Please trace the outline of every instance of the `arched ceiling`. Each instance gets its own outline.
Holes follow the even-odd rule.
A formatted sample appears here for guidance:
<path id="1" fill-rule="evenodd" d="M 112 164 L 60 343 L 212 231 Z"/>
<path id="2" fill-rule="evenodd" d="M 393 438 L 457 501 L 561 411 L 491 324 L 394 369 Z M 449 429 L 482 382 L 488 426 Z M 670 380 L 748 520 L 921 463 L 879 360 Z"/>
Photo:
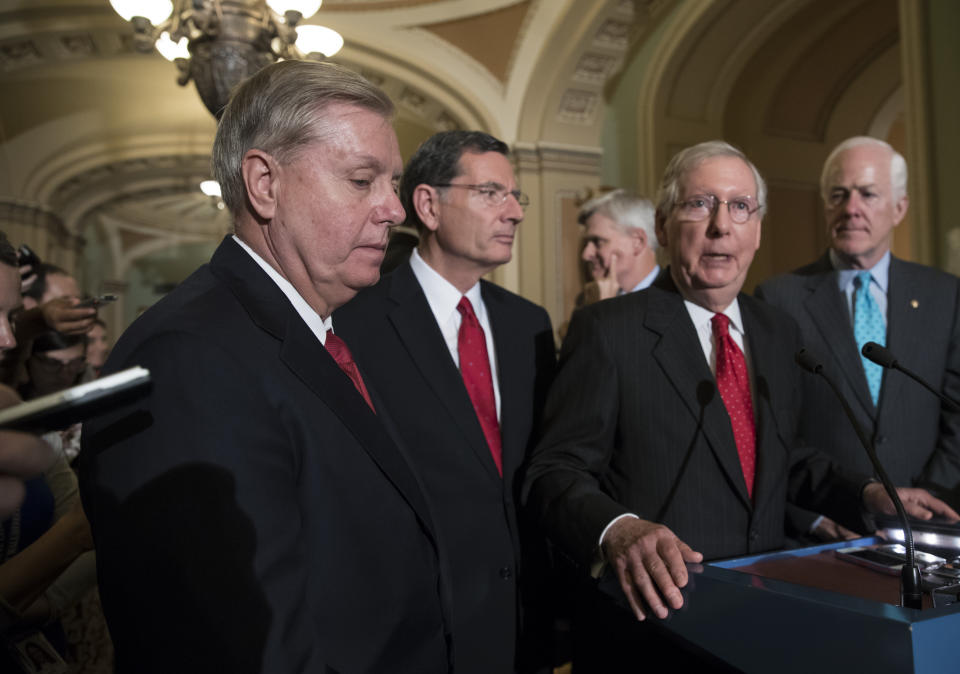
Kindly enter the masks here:
<path id="1" fill-rule="evenodd" d="M 91 211 L 125 209 L 149 199 L 154 219 L 181 222 L 185 214 L 155 201 L 156 190 L 192 198 L 196 180 L 207 175 L 205 165 L 216 126 L 191 86 L 177 86 L 175 67 L 156 54 L 141 54 L 133 50 L 131 27 L 114 13 L 107 0 L 0 0 L 0 202 L 28 204 L 58 213 L 69 230 L 79 234 Z M 426 137 L 439 130 L 459 127 L 485 129 L 511 142 L 515 138 L 523 99 L 533 67 L 554 32 L 554 25 L 575 8 L 573 0 L 327 0 L 319 13 L 307 22 L 331 26 L 345 36 L 346 46 L 333 60 L 359 71 L 389 94 L 399 107 L 396 124 L 405 158 Z"/>

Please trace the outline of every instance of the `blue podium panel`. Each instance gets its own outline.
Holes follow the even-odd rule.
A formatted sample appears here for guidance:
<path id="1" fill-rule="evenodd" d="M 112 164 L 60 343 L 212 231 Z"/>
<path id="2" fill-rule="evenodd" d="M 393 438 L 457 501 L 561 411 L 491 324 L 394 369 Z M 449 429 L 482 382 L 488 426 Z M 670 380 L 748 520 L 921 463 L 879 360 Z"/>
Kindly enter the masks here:
<path id="1" fill-rule="evenodd" d="M 894 672 L 960 672 L 960 605 L 915 610 L 898 607 L 898 577 L 884 575 L 834 558 L 833 549 L 882 542 L 875 537 L 857 540 L 690 566 L 690 583 L 684 590 L 684 607 L 662 622 L 665 628 L 745 672 Z"/>

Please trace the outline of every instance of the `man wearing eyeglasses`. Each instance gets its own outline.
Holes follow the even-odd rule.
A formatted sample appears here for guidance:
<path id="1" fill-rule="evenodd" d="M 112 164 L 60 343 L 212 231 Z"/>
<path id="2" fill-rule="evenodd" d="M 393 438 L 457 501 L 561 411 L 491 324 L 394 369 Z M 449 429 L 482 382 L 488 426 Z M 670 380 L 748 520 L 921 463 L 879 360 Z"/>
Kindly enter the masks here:
<path id="1" fill-rule="evenodd" d="M 888 372 L 861 356 L 860 349 L 868 340 L 887 346 L 904 365 L 954 399 L 960 398 L 960 279 L 942 271 L 902 260 L 890 254 L 894 229 L 908 212 L 906 160 L 885 142 L 870 137 L 853 137 L 839 144 L 826 159 L 820 182 L 830 247 L 816 262 L 761 284 L 757 295 L 790 313 L 801 327 L 803 341 L 835 374 L 858 419 L 875 444 L 877 453 L 894 483 L 923 486 L 956 505 L 960 483 L 960 415 L 900 373 Z M 838 462 L 861 471 L 870 469 L 852 427 L 819 379 L 807 378 L 804 408 L 798 417 L 802 436 L 831 453 Z M 791 512 L 791 523 L 800 534 L 811 531 L 823 539 L 842 535 L 833 522 L 809 512 Z"/>
<path id="2" fill-rule="evenodd" d="M 760 239 L 767 188 L 755 167 L 740 151 L 719 140 L 681 150 L 669 163 L 661 185 L 656 221 L 657 238 L 669 254 L 670 266 L 649 289 L 591 305 L 575 313 L 560 358 L 561 365 L 544 411 L 544 434 L 532 455 L 524 486 L 525 500 L 553 542 L 588 570 L 604 574 L 600 583 L 614 594 L 601 593 L 588 582 L 580 593 L 575 625 L 574 668 L 578 673 L 636 671 L 642 662 L 701 672 L 719 664 L 676 643 L 657 623 L 684 603 L 680 590 L 689 580 L 686 563 L 755 553 L 783 547 L 786 497 L 810 502 L 856 527 L 861 500 L 870 511 L 892 506 L 877 485 L 864 476 L 836 471 L 825 456 L 794 447 L 801 372 L 793 361 L 800 344 L 795 323 L 782 312 L 740 292 Z M 902 492 L 908 508 L 921 515 L 927 508 L 955 516 L 949 508 L 920 489 Z"/>
<path id="3" fill-rule="evenodd" d="M 481 278 L 511 259 L 513 242 L 529 199 L 518 188 L 505 143 L 483 132 L 449 131 L 430 137 L 407 163 L 401 185 L 401 198 L 409 221 L 420 233 L 420 242 L 407 261 L 335 313 L 333 323 L 349 344 L 369 386 L 380 396 L 424 482 L 436 517 L 445 578 L 451 578 L 454 666 L 457 673 L 527 672 L 540 670 L 548 654 L 538 630 L 548 626 L 539 616 L 543 598 L 534 599 L 534 583 L 545 579 L 536 563 L 535 536 L 527 536 L 517 512 L 518 477 L 554 366 L 554 346 L 549 318 L 542 308 Z"/>

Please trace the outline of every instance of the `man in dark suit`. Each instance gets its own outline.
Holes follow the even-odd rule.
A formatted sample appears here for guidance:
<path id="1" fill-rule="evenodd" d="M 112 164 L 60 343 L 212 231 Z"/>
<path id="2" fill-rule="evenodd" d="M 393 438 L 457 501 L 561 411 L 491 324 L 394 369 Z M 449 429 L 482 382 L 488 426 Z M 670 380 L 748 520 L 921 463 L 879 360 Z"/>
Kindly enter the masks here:
<path id="1" fill-rule="evenodd" d="M 544 434 L 531 459 L 525 485 L 526 499 L 554 541 L 585 568 L 603 561 L 610 567 L 637 619 L 663 618 L 683 604 L 680 590 L 688 581 L 686 563 L 775 549 L 783 543 L 784 505 L 788 496 L 830 511 L 843 522 L 858 522 L 861 503 L 871 510 L 893 508 L 878 485 L 861 476 L 839 472 L 824 457 L 795 447 L 796 409 L 800 408 L 801 372 L 793 362 L 799 343 L 795 324 L 783 313 L 739 292 L 758 246 L 766 189 L 758 172 L 740 151 L 718 140 L 681 150 L 666 168 L 657 211 L 657 237 L 670 255 L 670 268 L 649 289 L 588 306 L 574 314 L 545 412 Z M 663 652 L 666 637 L 638 629 L 626 612 L 589 589 L 577 629 L 584 639 L 574 651 L 575 671 L 618 672 Z M 953 512 L 921 489 L 902 492 L 909 510 Z"/>
<path id="2" fill-rule="evenodd" d="M 519 473 L 556 359 L 549 318 L 542 308 L 480 277 L 511 259 L 513 239 L 528 199 L 518 188 L 504 143 L 483 132 L 453 131 L 434 135 L 421 146 L 406 166 L 400 193 L 409 218 L 420 233 L 420 241 L 409 260 L 334 314 L 335 329 L 350 343 L 360 368 L 380 393 L 426 488 L 435 516 L 445 574 L 451 578 L 455 670 L 459 673 L 531 671 L 546 663 L 542 606 L 534 601 L 535 583 L 544 581 L 542 570 L 531 564 L 533 537 L 528 537 L 517 515 Z"/>
<path id="3" fill-rule="evenodd" d="M 859 355 L 864 342 L 874 341 L 888 346 L 900 362 L 955 400 L 960 398 L 960 279 L 950 274 L 893 257 L 890 252 L 894 229 L 904 217 L 908 208 L 906 160 L 885 142 L 869 137 L 855 137 L 842 142 L 826 159 L 820 182 L 831 247 L 820 259 L 791 273 L 770 279 L 759 287 L 756 295 L 789 313 L 800 326 L 803 344 L 832 370 L 861 425 L 873 439 L 878 455 L 894 483 L 921 486 L 955 504 L 960 501 L 956 492 L 960 482 L 960 415 L 901 373 L 884 371 Z M 872 471 L 851 425 L 821 379 L 805 378 L 804 406 L 798 418 L 800 435 L 807 441 L 829 452 L 839 463 L 861 472 Z M 810 513 L 792 512 L 790 521 L 800 534 L 814 529 L 822 538 L 840 534 L 833 522 Z M 863 317 L 876 310 L 878 331 L 870 338 L 865 321 L 856 322 L 857 306 Z"/>
<path id="4" fill-rule="evenodd" d="M 236 235 L 225 239 L 210 261 L 144 315 L 122 336 L 107 364 L 108 372 L 139 363 L 150 369 L 154 385 L 148 397 L 84 426 L 83 500 L 94 531 L 102 596 L 121 672 L 448 672 L 449 659 L 433 519 L 414 471 L 388 433 L 386 408 L 359 375 L 342 339 L 330 332 L 330 314 L 362 288 L 376 282 L 389 228 L 404 218 L 395 190 L 403 166 L 391 122 L 393 107 L 386 95 L 350 71 L 328 64 L 287 60 L 263 69 L 237 89 L 220 122 L 213 152 L 214 172 L 234 219 Z"/>

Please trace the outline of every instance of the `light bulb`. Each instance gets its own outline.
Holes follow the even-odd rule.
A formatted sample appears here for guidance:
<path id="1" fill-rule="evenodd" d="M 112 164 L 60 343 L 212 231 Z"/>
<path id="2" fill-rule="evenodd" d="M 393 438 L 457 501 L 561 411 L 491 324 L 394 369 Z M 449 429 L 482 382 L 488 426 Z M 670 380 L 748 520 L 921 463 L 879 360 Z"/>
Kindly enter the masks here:
<path id="1" fill-rule="evenodd" d="M 171 15 L 173 8 L 172 0 L 110 0 L 112 7 L 124 20 L 129 21 L 135 16 L 140 16 L 146 18 L 154 25 L 159 25 Z"/>
<path id="2" fill-rule="evenodd" d="M 296 47 L 305 54 L 320 53 L 329 58 L 335 54 L 342 48 L 344 41 L 341 35 L 334 30 L 323 26 L 307 25 L 297 27 L 297 34 Z"/>

